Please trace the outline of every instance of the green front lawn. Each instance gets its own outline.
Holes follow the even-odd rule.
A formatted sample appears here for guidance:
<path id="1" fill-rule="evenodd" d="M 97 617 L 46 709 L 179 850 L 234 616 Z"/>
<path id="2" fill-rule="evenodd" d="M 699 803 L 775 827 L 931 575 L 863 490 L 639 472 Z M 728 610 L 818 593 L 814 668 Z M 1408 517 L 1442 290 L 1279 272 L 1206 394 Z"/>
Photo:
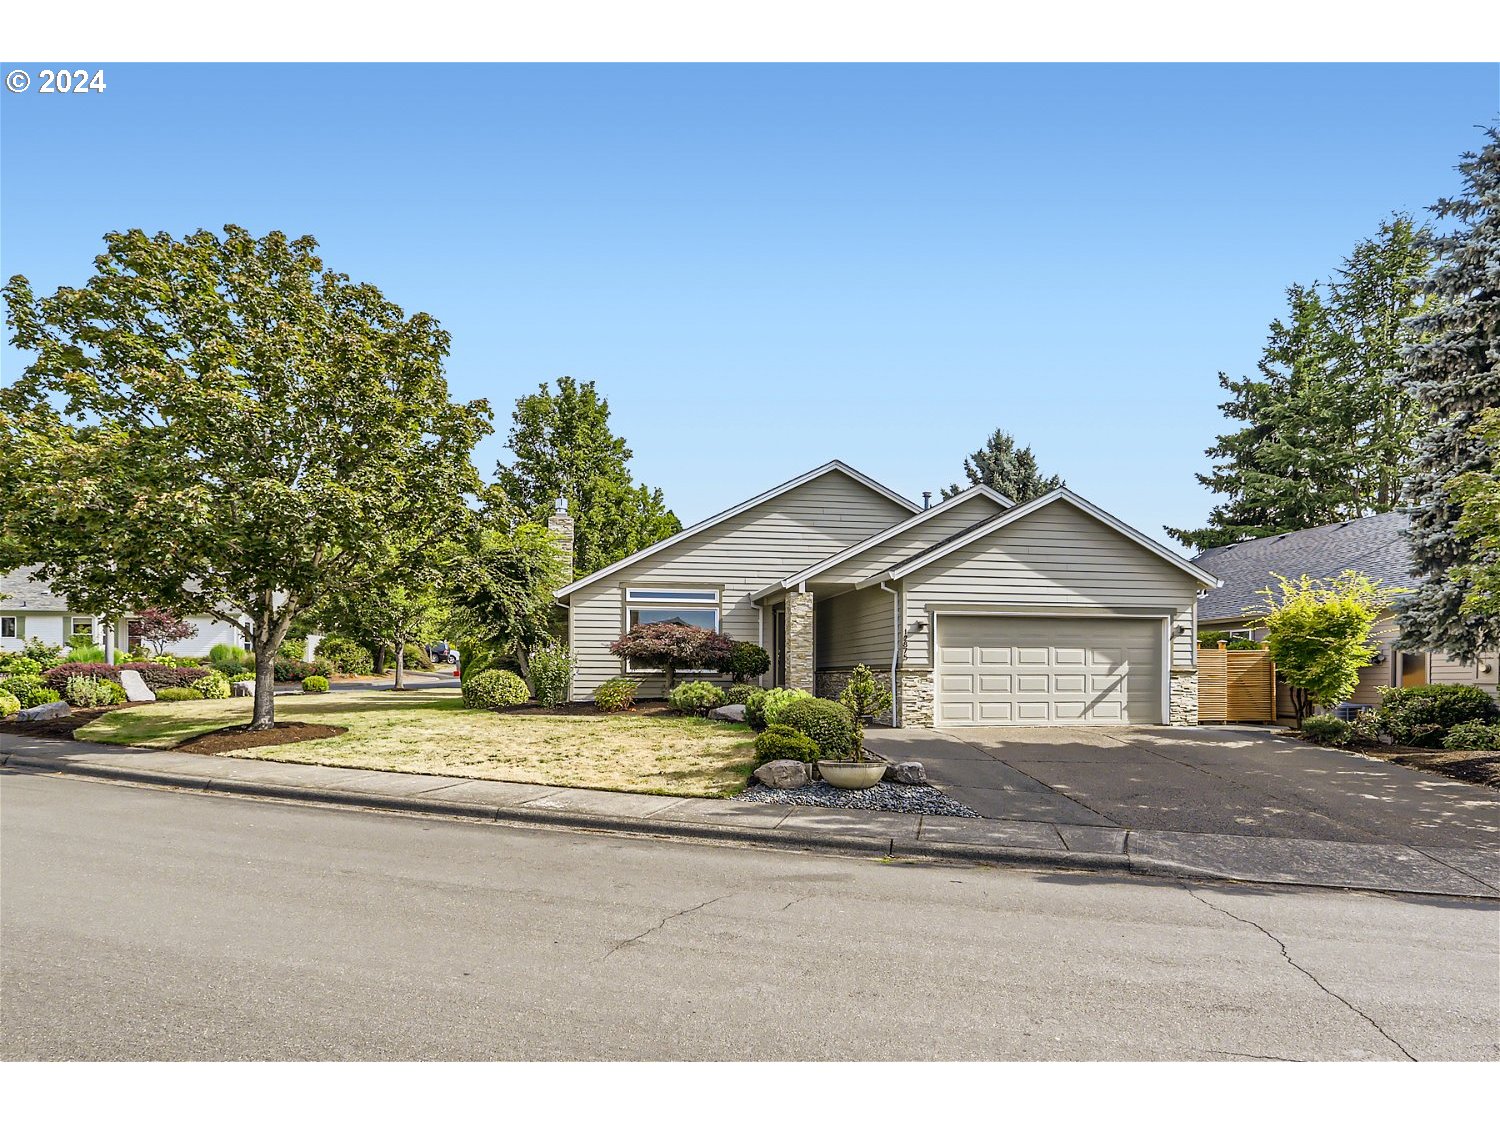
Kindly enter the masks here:
<path id="1" fill-rule="evenodd" d="M 739 792 L 745 786 L 754 758 L 753 734 L 744 726 L 697 718 L 619 714 L 547 715 L 523 712 L 499 713 L 464 709 L 459 698 L 372 691 L 277 697 L 276 720 L 331 724 L 349 728 L 345 734 L 321 740 L 233 751 L 234 757 L 685 796 L 723 797 Z M 158 704 L 109 712 L 74 733 L 80 740 L 170 749 L 196 736 L 249 722 L 252 700 L 238 698 Z"/>

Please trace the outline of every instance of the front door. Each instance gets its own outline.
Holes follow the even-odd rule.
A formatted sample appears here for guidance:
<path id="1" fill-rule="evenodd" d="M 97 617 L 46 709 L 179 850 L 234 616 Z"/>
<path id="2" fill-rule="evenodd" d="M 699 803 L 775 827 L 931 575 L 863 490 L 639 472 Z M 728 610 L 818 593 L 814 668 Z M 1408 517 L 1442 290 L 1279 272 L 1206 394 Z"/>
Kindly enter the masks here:
<path id="1" fill-rule="evenodd" d="M 784 607 L 779 606 L 772 609 L 772 675 L 774 687 L 785 687 L 786 642 L 786 615 Z"/>

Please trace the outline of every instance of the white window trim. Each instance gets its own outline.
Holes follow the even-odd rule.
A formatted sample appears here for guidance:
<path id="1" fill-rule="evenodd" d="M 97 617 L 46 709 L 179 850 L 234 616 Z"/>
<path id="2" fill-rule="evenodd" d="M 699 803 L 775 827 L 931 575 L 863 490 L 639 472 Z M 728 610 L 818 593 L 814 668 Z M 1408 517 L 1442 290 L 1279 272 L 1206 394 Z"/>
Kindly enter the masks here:
<path id="1" fill-rule="evenodd" d="M 717 587 L 626 587 L 622 606 L 624 631 L 628 632 L 631 627 L 630 611 L 645 609 L 691 609 L 701 611 L 712 609 L 714 616 L 714 632 L 722 632 L 722 591 Z M 663 669 L 633 667 L 628 659 L 623 661 L 624 670 L 627 674 L 640 675 L 663 674 Z M 678 674 L 713 674 L 716 669 L 678 669 Z"/>
<path id="2" fill-rule="evenodd" d="M 67 636 L 69 640 L 86 635 L 77 631 L 77 624 L 85 621 L 88 625 L 87 635 L 92 643 L 96 632 L 96 622 L 93 617 L 85 616 L 70 616 Z"/>

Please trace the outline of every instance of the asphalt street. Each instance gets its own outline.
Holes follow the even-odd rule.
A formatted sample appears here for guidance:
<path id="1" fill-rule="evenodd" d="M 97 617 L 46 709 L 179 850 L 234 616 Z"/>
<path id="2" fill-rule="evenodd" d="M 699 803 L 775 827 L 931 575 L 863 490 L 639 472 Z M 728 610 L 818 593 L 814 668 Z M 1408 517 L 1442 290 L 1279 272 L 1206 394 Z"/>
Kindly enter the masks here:
<path id="1" fill-rule="evenodd" d="M 1500 912 L 1471 901 L 1192 884 L 941 864 L 888 862 L 317 808 L 11 772 L 0 777 L 0 1055 L 13 1059 L 1500 1059 Z"/>

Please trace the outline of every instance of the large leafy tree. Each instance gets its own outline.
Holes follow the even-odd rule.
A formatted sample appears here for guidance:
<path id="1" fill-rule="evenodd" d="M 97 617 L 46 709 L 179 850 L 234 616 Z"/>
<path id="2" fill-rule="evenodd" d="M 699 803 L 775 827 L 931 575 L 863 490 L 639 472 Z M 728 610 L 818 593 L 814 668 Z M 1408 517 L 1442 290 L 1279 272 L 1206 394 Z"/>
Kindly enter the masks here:
<path id="1" fill-rule="evenodd" d="M 1453 569 L 1453 577 L 1468 586 L 1460 609 L 1474 619 L 1492 622 L 1500 621 L 1500 473 L 1471 471 L 1456 478 L 1450 491 L 1462 509 L 1454 529 L 1469 544 L 1468 561 Z M 1500 463 L 1500 408 L 1489 409 L 1476 429 L 1481 438 L 1487 442 L 1491 464 Z"/>
<path id="2" fill-rule="evenodd" d="M 592 383 L 559 377 L 555 392 L 547 384 L 517 401 L 507 442 L 513 460 L 497 467 L 497 479 L 509 500 L 531 521 L 543 525 L 560 497 L 575 522 L 574 571 L 582 576 L 681 531 L 681 523 L 666 506 L 661 490 L 634 483 L 628 466 L 632 455 L 623 438 L 610 431 L 608 403 Z"/>
<path id="3" fill-rule="evenodd" d="M 1407 491 L 1412 507 L 1410 541 L 1418 590 L 1398 607 L 1403 640 L 1465 660 L 1500 647 L 1500 615 L 1485 592 L 1493 579 L 1492 496 L 1498 465 L 1494 432 L 1484 424 L 1500 406 L 1500 128 L 1490 127 L 1483 150 L 1464 154 L 1458 167 L 1466 183 L 1459 196 L 1440 200 L 1432 209 L 1439 219 L 1457 220 L 1452 230 L 1428 238 L 1437 262 L 1425 287 L 1434 302 L 1407 325 L 1412 336 L 1399 384 L 1430 412 L 1418 445 L 1418 462 Z"/>
<path id="4" fill-rule="evenodd" d="M 250 621 L 257 676 L 253 729 L 273 725 L 273 656 L 293 625 L 331 597 L 354 590 L 369 565 L 385 565 L 393 545 L 441 541 L 472 517 L 463 499 L 479 485 L 469 454 L 490 423 L 486 404 L 451 402 L 441 368 L 450 338 L 425 312 L 408 316 L 374 287 L 326 269 L 310 236 L 290 240 L 278 231 L 259 238 L 230 225 L 222 238 L 204 230 L 180 239 L 135 230 L 110 234 L 88 282 L 37 298 L 24 276 L 12 277 L 5 290 L 13 342 L 33 357 L 19 380 L 0 392 L 0 425 L 7 456 L 0 460 L 0 544 L 7 548 L 0 568 L 35 562 L 39 575 L 80 609 L 135 604 Z"/>
<path id="5" fill-rule="evenodd" d="M 1287 290 L 1288 314 L 1272 322 L 1256 375 L 1234 380 L 1221 371 L 1218 382 L 1232 397 L 1219 407 L 1225 417 L 1243 425 L 1221 436 L 1205 453 L 1216 462 L 1207 473 L 1196 474 L 1200 483 L 1226 500 L 1214 507 L 1204 529 L 1166 529 L 1187 546 L 1202 549 L 1391 510 L 1399 502 L 1401 485 L 1410 471 L 1424 411 L 1418 399 L 1391 386 L 1412 332 L 1405 319 L 1423 307 L 1422 279 L 1432 259 L 1421 232 L 1409 217 L 1398 215 L 1383 223 L 1377 237 L 1361 241 L 1326 287 L 1294 285 Z"/>
<path id="6" fill-rule="evenodd" d="M 320 623 L 330 631 L 343 634 L 383 653 L 393 653 L 395 690 L 405 689 L 405 645 L 434 639 L 444 609 L 439 591 L 442 559 L 457 550 L 451 543 L 406 550 L 400 542 L 390 545 L 383 558 L 363 562 L 354 582 L 327 596 L 317 613 Z"/>
<path id="7" fill-rule="evenodd" d="M 1002 429 L 996 429 L 981 448 L 965 459 L 963 469 L 968 482 L 967 486 L 953 484 L 941 490 L 945 499 L 958 495 L 964 488 L 982 484 L 995 490 L 1018 504 L 1034 499 L 1063 485 L 1062 477 L 1043 475 L 1030 446 L 1018 446 L 1013 436 Z"/>

